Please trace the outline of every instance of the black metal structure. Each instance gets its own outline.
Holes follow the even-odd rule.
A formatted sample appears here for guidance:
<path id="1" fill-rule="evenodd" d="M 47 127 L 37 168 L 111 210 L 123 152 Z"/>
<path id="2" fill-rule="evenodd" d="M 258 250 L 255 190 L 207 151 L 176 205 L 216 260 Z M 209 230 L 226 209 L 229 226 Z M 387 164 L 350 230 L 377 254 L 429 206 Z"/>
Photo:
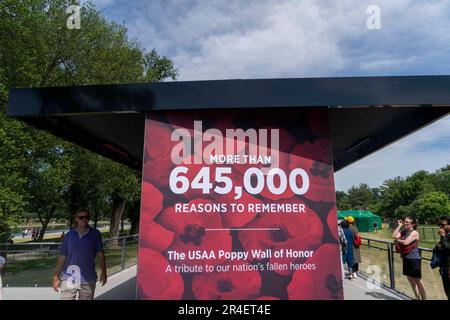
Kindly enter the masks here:
<path id="1" fill-rule="evenodd" d="M 242 108 L 329 108 L 334 167 L 336 171 L 450 113 L 450 76 L 409 76 L 404 77 L 367 77 L 230 80 L 153 83 L 16 89 L 12 89 L 9 94 L 8 115 L 20 119 L 37 128 L 46 130 L 60 137 L 141 171 L 145 113 L 149 111 L 162 110 L 217 109 Z"/>

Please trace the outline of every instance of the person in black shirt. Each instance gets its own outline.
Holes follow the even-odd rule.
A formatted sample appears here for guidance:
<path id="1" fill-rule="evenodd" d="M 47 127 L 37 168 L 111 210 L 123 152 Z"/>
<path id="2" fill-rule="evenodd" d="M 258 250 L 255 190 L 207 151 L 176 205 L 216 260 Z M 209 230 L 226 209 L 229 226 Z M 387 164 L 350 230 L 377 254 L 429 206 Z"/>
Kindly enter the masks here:
<path id="1" fill-rule="evenodd" d="M 440 272 L 442 279 L 444 290 L 447 297 L 450 301 L 450 267 L 449 269 L 450 261 L 450 216 L 442 216 L 439 221 L 439 228 L 438 233 L 440 236 L 440 240 L 437 246 L 438 250 L 441 250 L 442 256 L 441 254 L 442 259 L 440 268 Z"/>

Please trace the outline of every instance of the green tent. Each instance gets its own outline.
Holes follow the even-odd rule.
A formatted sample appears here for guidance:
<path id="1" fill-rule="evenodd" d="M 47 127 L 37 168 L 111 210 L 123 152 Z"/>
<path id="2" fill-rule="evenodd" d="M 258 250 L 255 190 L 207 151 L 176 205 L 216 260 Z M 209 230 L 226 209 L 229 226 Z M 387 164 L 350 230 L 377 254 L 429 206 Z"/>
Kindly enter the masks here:
<path id="1" fill-rule="evenodd" d="M 367 210 L 338 210 L 338 219 L 342 220 L 348 216 L 352 216 L 355 220 L 355 224 L 359 231 L 364 232 L 370 232 L 374 231 L 374 224 L 376 224 L 378 230 L 381 229 L 382 225 L 381 217 Z"/>

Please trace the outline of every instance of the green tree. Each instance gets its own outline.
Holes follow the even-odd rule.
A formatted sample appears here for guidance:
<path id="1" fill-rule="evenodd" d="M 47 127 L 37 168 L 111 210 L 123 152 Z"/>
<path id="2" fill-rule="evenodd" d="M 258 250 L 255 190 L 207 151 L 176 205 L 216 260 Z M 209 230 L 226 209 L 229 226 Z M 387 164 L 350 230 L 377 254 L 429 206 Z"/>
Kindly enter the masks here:
<path id="1" fill-rule="evenodd" d="M 438 170 L 433 174 L 432 174 L 431 179 L 432 185 L 433 183 L 434 190 L 439 191 L 446 193 L 449 198 L 450 196 L 450 165 L 446 165 L 446 166 Z"/>
<path id="2" fill-rule="evenodd" d="M 30 210 L 41 210 L 43 205 L 34 203 L 48 192 L 47 203 L 55 203 L 55 195 L 63 197 L 65 203 L 59 202 L 56 207 L 60 206 L 71 212 L 79 205 L 90 206 L 96 214 L 99 208 L 104 208 L 106 203 L 120 203 L 110 210 L 120 216 L 116 211 L 126 205 L 114 199 L 135 200 L 134 186 L 129 193 L 119 186 L 122 182 L 125 188 L 136 182 L 136 173 L 115 163 L 110 175 L 102 173 L 101 178 L 107 182 L 93 187 L 86 184 L 93 181 L 85 178 L 90 175 L 98 177 L 103 166 L 91 167 L 84 172 L 81 165 L 104 161 L 107 168 L 110 161 L 89 153 L 79 161 L 69 158 L 76 155 L 67 145 L 43 132 L 6 117 L 7 89 L 22 87 L 98 84 L 151 81 L 162 81 L 168 78 L 176 79 L 178 72 L 168 58 L 159 56 L 155 50 L 148 52 L 135 40 L 128 37 L 127 30 L 124 26 L 106 20 L 91 3 L 82 4 L 81 15 L 82 26 L 80 30 L 69 30 L 66 26 L 67 17 L 66 8 L 71 4 L 79 4 L 79 1 L 51 0 L 2 0 L 0 6 L 0 127 L 5 129 L 0 134 L 0 160 L 5 169 L 1 171 L 0 194 L 0 232 L 6 234 L 9 226 L 18 212 L 26 207 Z M 41 216 L 43 225 L 51 215 L 47 212 Z M 36 186 L 42 186 L 45 190 L 41 190 Z M 51 178 L 50 171 L 56 176 Z M 57 157 L 59 151 L 63 156 Z M 117 177 L 123 178 L 121 183 Z M 93 199 L 97 199 L 96 205 Z"/>
<path id="3" fill-rule="evenodd" d="M 127 207 L 126 214 L 126 218 L 128 218 L 129 219 L 131 223 L 131 227 L 129 231 L 129 235 L 137 234 L 139 231 L 139 223 L 140 205 L 140 201 L 137 200 L 133 202 Z"/>
<path id="4" fill-rule="evenodd" d="M 448 197 L 445 193 L 438 191 L 432 191 L 434 192 L 429 192 L 421 196 L 413 202 L 411 207 L 417 210 L 417 217 L 423 222 L 428 222 L 432 223 L 438 221 L 441 216 L 447 216 L 450 211 L 450 202 Z"/>
<path id="5" fill-rule="evenodd" d="M 368 185 L 363 183 L 358 186 L 357 187 L 353 186 L 348 190 L 348 200 L 350 205 L 352 209 L 367 209 L 370 204 L 372 204 L 373 200 L 373 195 L 372 191 Z"/>
<path id="6" fill-rule="evenodd" d="M 107 160 L 84 149 L 72 146 L 65 151 L 70 152 L 70 157 L 72 166 L 69 191 L 66 195 L 66 201 L 68 205 L 69 225 L 73 226 L 73 214 L 77 209 L 86 208 L 91 212 L 94 223 L 94 227 L 96 227 L 100 215 L 104 214 L 104 203 L 108 201 L 109 191 L 107 185 L 109 181 L 108 176 L 109 172 L 104 168 L 104 164 Z"/>
<path id="7" fill-rule="evenodd" d="M 343 191 L 336 191 L 336 198 L 337 206 L 338 210 L 347 210 L 351 209 L 351 205 L 350 205 L 347 193 Z"/>
<path id="8" fill-rule="evenodd" d="M 110 229 L 110 238 L 119 237 L 120 228 L 120 224 L 125 207 L 127 203 L 132 204 L 140 198 L 140 176 L 138 176 L 136 172 L 131 172 L 131 170 L 120 165 L 118 163 L 110 162 L 109 165 L 109 171 L 111 175 L 110 180 L 110 190 L 112 206 Z M 111 241 L 109 246 L 113 247 L 117 245 L 117 241 Z"/>
<path id="9" fill-rule="evenodd" d="M 397 177 L 393 179 L 386 180 L 380 188 L 379 213 L 384 217 L 396 219 L 402 217 L 412 209 L 408 207 L 412 204 L 417 197 L 423 193 L 428 192 L 433 190 L 432 180 L 430 174 L 425 171 L 419 171 L 406 178 Z"/>
<path id="10" fill-rule="evenodd" d="M 47 226 L 51 219 L 55 217 L 57 209 L 66 210 L 64 201 L 65 195 L 68 191 L 71 169 L 70 160 L 63 147 L 58 145 L 52 141 L 48 141 L 46 146 L 43 141 L 31 154 L 32 161 L 27 174 L 29 180 L 27 184 L 27 189 L 29 197 L 28 204 L 28 210 L 37 214 L 42 227 L 38 239 L 39 241 L 43 239 Z"/>
<path id="11" fill-rule="evenodd" d="M 27 203 L 26 194 L 25 190 L 27 181 L 26 173 L 31 164 L 31 160 L 28 156 L 28 150 L 27 145 L 33 145 L 33 141 L 28 134 L 25 126 L 17 121 L 1 121 L 2 117 L 0 114 L 0 203 L 0 243 L 6 242 L 9 239 L 10 229 L 13 225 L 19 222 L 19 214 L 25 207 Z"/>

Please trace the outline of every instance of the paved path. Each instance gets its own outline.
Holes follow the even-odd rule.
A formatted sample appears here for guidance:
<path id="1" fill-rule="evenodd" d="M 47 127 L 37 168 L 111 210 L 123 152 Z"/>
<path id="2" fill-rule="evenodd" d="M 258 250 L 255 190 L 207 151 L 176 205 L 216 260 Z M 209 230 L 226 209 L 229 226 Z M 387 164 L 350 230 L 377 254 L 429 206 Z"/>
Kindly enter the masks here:
<path id="1" fill-rule="evenodd" d="M 344 279 L 344 296 L 345 300 L 410 300 L 410 298 L 393 290 L 392 290 L 381 285 L 377 286 L 368 282 L 366 277 L 362 276 L 352 280 Z"/>
<path id="2" fill-rule="evenodd" d="M 136 266 L 129 268 L 122 272 L 116 274 L 109 277 L 108 283 L 103 287 L 98 287 L 95 295 L 95 299 L 100 300 L 134 300 L 136 293 Z M 406 300 L 410 298 L 391 290 L 383 286 L 377 288 L 369 287 L 365 278 L 360 277 L 353 280 L 344 279 L 344 296 L 346 300 Z M 50 288 L 4 288 L 4 298 L 8 300 L 36 300 L 40 299 L 51 300 L 59 300 L 59 294 L 55 292 Z"/>
<path id="3" fill-rule="evenodd" d="M 109 277 L 107 283 L 104 287 L 98 286 L 95 293 L 95 299 L 104 300 L 131 300 L 135 299 L 136 286 L 135 281 L 136 277 L 136 266 L 133 266 L 119 273 L 117 273 Z M 30 287 L 32 288 L 3 288 L 4 298 L 6 300 L 59 300 L 61 296 L 50 287 L 38 288 Z"/>

